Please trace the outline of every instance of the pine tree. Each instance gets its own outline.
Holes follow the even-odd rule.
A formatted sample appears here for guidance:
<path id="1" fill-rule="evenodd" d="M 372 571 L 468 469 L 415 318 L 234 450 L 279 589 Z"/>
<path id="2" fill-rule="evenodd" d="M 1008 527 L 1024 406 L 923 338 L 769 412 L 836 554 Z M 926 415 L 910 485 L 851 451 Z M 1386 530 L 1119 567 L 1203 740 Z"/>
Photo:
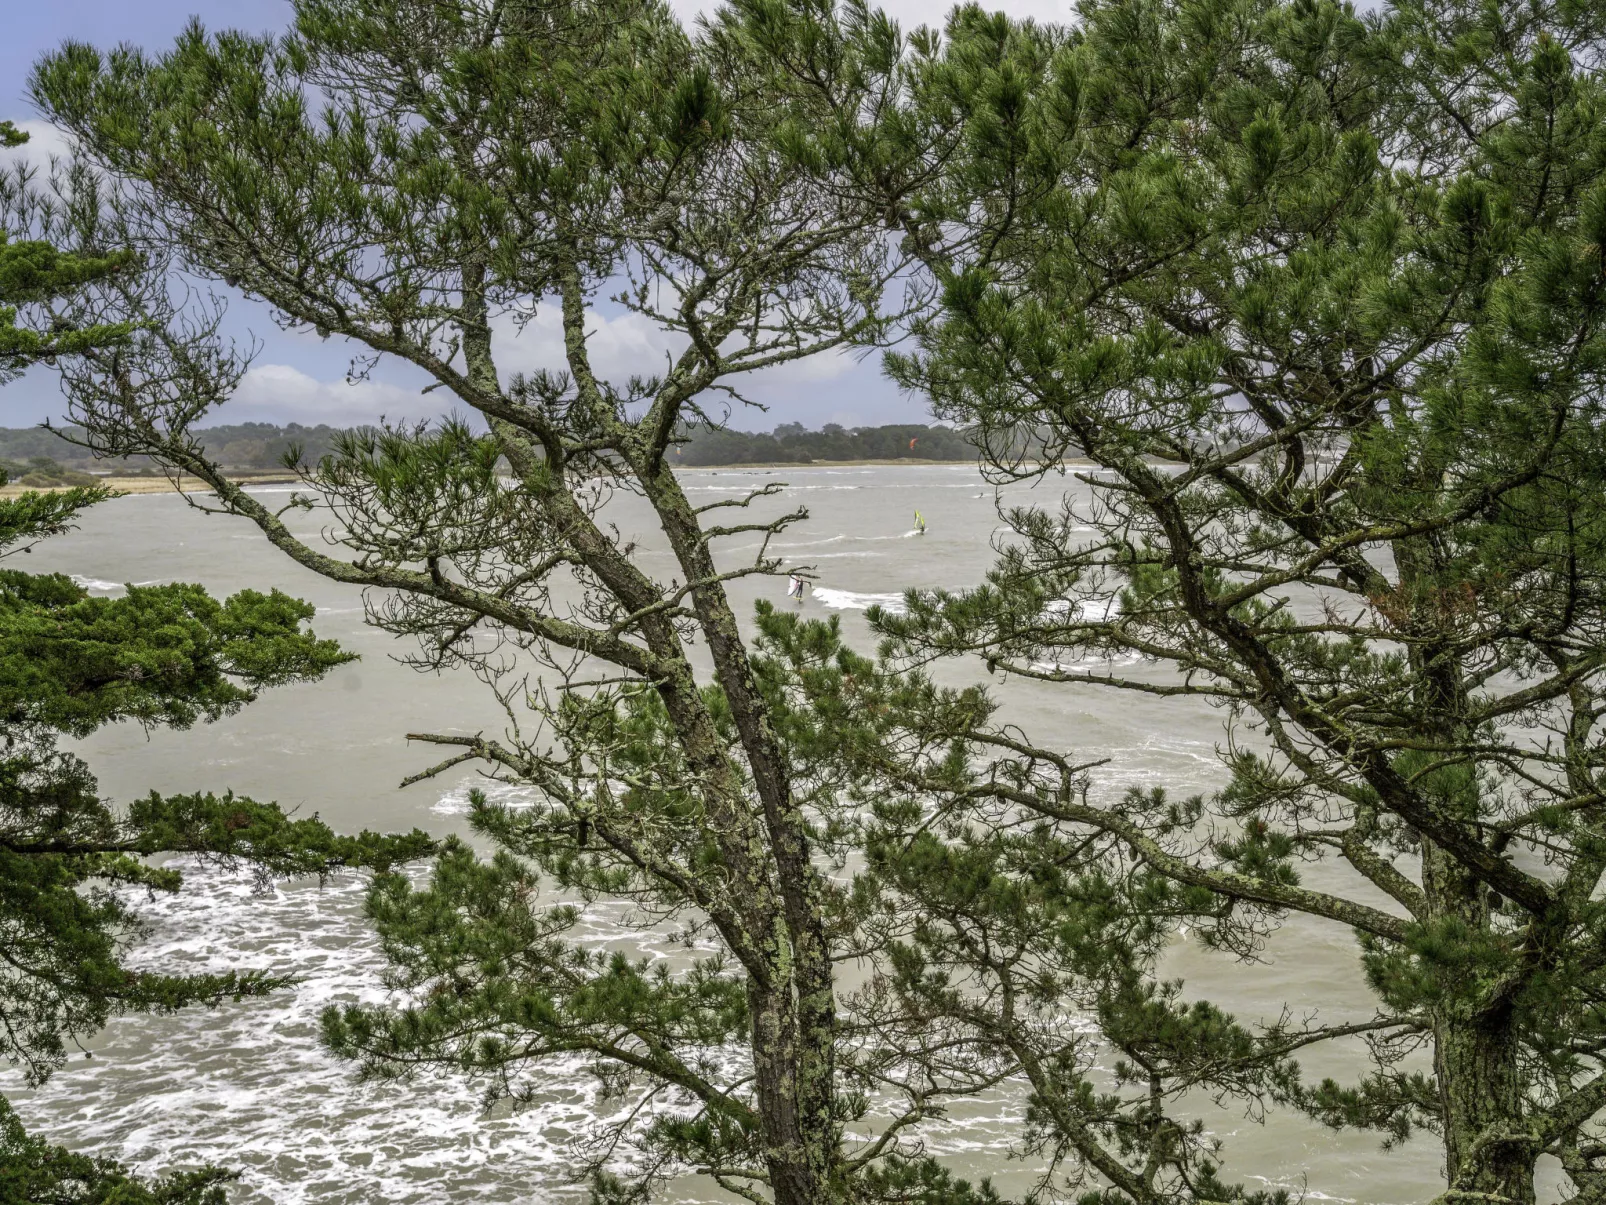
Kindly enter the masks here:
<path id="1" fill-rule="evenodd" d="M 46 239 L 12 239 L 11 232 L 0 232 L 0 384 L 39 360 L 51 362 L 59 355 L 115 342 L 127 333 L 126 328 L 113 323 L 76 331 L 66 324 L 59 314 L 46 314 L 43 328 L 30 324 L 18 325 L 19 308 L 49 309 L 50 303 L 91 282 L 101 280 L 131 264 L 134 255 L 126 248 L 109 248 L 101 251 L 66 254 Z M 0 148 L 14 148 L 25 144 L 29 137 L 8 121 L 0 121 Z M 14 185 L 8 182 L 7 193 Z"/>
<path id="2" fill-rule="evenodd" d="M 338 837 L 316 818 L 292 819 L 275 807 L 228 795 L 148 796 L 121 810 L 102 798 L 87 764 L 55 746 L 59 734 L 82 737 L 111 722 L 183 728 L 234 713 L 266 686 L 315 679 L 353 657 L 305 629 L 314 608 L 281 592 L 242 591 L 220 602 L 194 585 L 129 586 L 123 598 L 94 597 L 64 574 L 29 574 L 0 568 L 0 742 L 0 1053 L 37 1086 L 65 1063 L 69 1047 L 126 1011 L 161 1012 L 259 995 L 285 986 L 285 980 L 261 971 L 179 974 L 128 966 L 129 943 L 140 934 L 137 892 L 180 890 L 181 870 L 147 860 L 153 855 L 187 853 L 226 863 L 247 862 L 263 876 L 324 875 L 342 867 L 387 867 L 430 850 L 426 835 Z M 0 366 L 19 369 L 34 360 L 103 352 L 124 344 L 133 327 L 126 323 L 76 325 L 64 318 L 77 296 L 132 268 L 131 252 L 63 252 L 47 239 L 0 242 Z M 108 1161 L 81 1157 L 27 1135 L 8 1104 L 0 1100 L 0 1203 L 220 1205 L 230 1173 L 212 1167 L 147 1183 Z M 0 558 L 69 528 L 81 510 L 113 496 L 101 487 L 0 499 Z M 6 199 L 25 199 L 28 180 L 10 178 Z M 7 205 L 8 225 L 27 227 L 28 210 Z"/>
<path id="3" fill-rule="evenodd" d="M 982 434 L 999 480 L 1076 475 L 1062 506 L 1010 511 L 1015 538 L 982 588 L 911 598 L 908 614 L 877 617 L 896 657 L 979 655 L 993 673 L 1222 710 L 1226 786 L 1191 800 L 1149 788 L 1100 803 L 1098 769 L 1075 763 L 1074 734 L 1020 733 L 989 703 L 936 696 L 884 773 L 909 809 L 882 871 L 931 915 L 894 993 L 999 1049 L 1020 1048 L 1044 1132 L 1116 1202 L 1220 1199 L 1174 1090 L 1211 1034 L 1215 1009 L 1171 999 L 1132 951 L 1181 918 L 1223 950 L 1247 955 L 1290 912 L 1350 929 L 1379 1013 L 1367 1030 L 1372 1059 L 1345 1082 L 1303 1083 L 1288 1056 L 1350 1027 L 1237 1044 L 1245 1081 L 1229 1090 L 1402 1140 L 1424 1126 L 1443 1139 L 1446 1202 L 1533 1202 L 1539 1160 L 1559 1159 L 1580 1205 L 1606 1195 L 1602 905 L 1606 660 L 1606 380 L 1606 29 L 1595 6 L 1396 0 L 1367 15 L 1325 0 L 1087 0 L 1072 30 L 958 10 L 943 39 L 915 38 L 902 61 L 904 125 L 942 130 L 928 181 L 886 193 L 890 217 L 941 293 L 894 375 Z M 1106 928 L 1089 927 L 1092 877 L 1063 940 L 1094 940 L 1140 974 L 1109 977 L 1092 1000 L 1104 1040 L 1124 1050 L 1115 1094 L 1083 1061 L 1046 1061 L 1014 1001 L 1032 998 L 1026 897 L 1061 889 L 1062 852 L 1103 850 L 1109 889 Z M 828 85 L 799 76 L 790 109 L 823 149 L 875 143 Z M 801 5 L 766 28 L 775 45 L 802 46 L 832 27 L 830 14 Z M 987 1008 L 951 988 L 956 958 L 986 990 Z M 1010 833 L 1039 832 L 1042 858 Z"/>
<path id="4" fill-rule="evenodd" d="M 734 1197 L 781 1202 L 989 1200 L 921 1155 L 921 1128 L 950 1103 L 1022 1078 L 1030 1087 L 1023 1143 L 1043 1160 L 1043 1190 L 1111 1203 L 1278 1200 L 1222 1182 L 1216 1142 L 1186 1110 L 1190 1092 L 1406 1135 L 1422 1124 L 1444 1132 L 1450 1201 L 1531 1201 L 1534 1161 L 1551 1152 L 1593 1200 L 1598 978 L 1598 426 L 1595 415 L 1599 123 L 1585 9 L 1399 6 L 1370 21 L 1319 0 L 1087 4 L 1075 33 L 960 11 L 945 38 L 899 32 L 861 7 L 752 0 L 689 40 L 656 5 L 302 1 L 284 39 L 188 33 L 164 56 L 70 46 L 39 65 L 33 95 L 127 191 L 117 202 L 141 250 L 140 271 L 73 312 L 75 325 L 127 324 L 124 344 L 65 366 L 73 414 L 99 452 L 148 455 L 201 479 L 288 557 L 332 579 L 374 589 L 371 620 L 418 643 L 421 668 L 472 667 L 508 709 L 504 734 L 416 733 L 450 753 L 419 778 L 477 761 L 538 799 L 521 812 L 476 797 L 470 822 L 497 850 L 449 842 L 426 889 L 382 875 L 368 903 L 392 963 L 395 1005 L 330 1011 L 324 1037 L 373 1075 L 452 1066 L 517 1102 L 550 1060 L 584 1055 L 639 1121 L 598 1138 L 597 1198 L 639 1200 L 659 1175 L 700 1168 Z M 855 655 L 834 628 L 761 608 L 757 644 L 742 640 L 724 583 L 791 567 L 766 549 L 796 516 L 764 517 L 758 495 L 694 507 L 665 461 L 674 436 L 753 369 L 879 337 L 894 317 L 882 307 L 909 258 L 929 264 L 940 303 L 895 371 L 987 436 L 999 474 L 1038 473 L 1018 452 L 1093 460 L 1101 503 L 1091 515 L 1018 513 L 1022 540 L 980 592 L 913 599 L 907 617 L 881 616 L 893 662 Z M 411 363 L 480 421 L 356 432 L 308 473 L 305 504 L 331 507 L 337 551 L 310 546 L 224 476 L 191 432 L 245 371 L 208 318 L 174 310 L 162 257 L 311 329 Z M 1223 705 L 1235 728 L 1230 785 L 1207 800 L 1138 791 L 1112 807 L 1092 802 L 1089 765 L 1010 726 L 981 689 L 942 690 L 895 658 L 981 652 L 994 671 Z M 1380 1011 L 1365 1024 L 1248 1026 L 1153 974 L 1177 921 L 1244 956 L 1291 910 L 1355 929 Z M 682 339 L 658 378 L 617 382 L 593 364 L 587 307 L 611 288 L 620 305 Z M 498 327 L 546 311 L 560 317 L 566 371 L 519 376 L 498 367 Z M 602 951 L 587 929 L 621 907 L 680 933 L 696 953 L 653 964 Z M 1351 1085 L 1304 1083 L 1297 1052 L 1341 1036 L 1366 1038 L 1378 1065 Z M 605 507 L 619 494 L 649 517 L 656 547 L 638 548 Z M 1164 681 L 1085 663 L 1109 651 L 1175 667 Z M 713 549 L 736 535 L 766 548 L 726 569 Z"/>
<path id="5" fill-rule="evenodd" d="M 370 621 L 418 643 L 421 668 L 471 667 L 508 710 L 505 734 L 416 733 L 450 754 L 419 779 L 471 762 L 532 790 L 541 805 L 516 813 L 477 796 L 470 824 L 499 848 L 489 858 L 449 841 L 426 888 L 382 876 L 368 902 L 400 991 L 394 1007 L 331 1010 L 324 1036 L 371 1074 L 400 1076 L 433 1064 L 479 1076 L 491 1099 L 525 1097 L 548 1061 L 586 1056 L 609 1092 L 633 1095 L 632 1124 L 599 1135 L 593 1171 L 601 1200 L 634 1200 L 664 1174 L 700 1168 L 736 1197 L 796 1205 L 868 1199 L 964 1203 L 987 1198 L 920 1157 L 910 1129 L 989 1076 L 960 1066 L 903 1083 L 875 1035 L 840 1016 L 841 900 L 819 860 L 849 851 L 854 828 L 828 735 L 803 746 L 781 725 L 801 678 L 764 664 L 745 643 L 725 587 L 734 578 L 787 571 L 769 551 L 733 563 L 715 553 L 738 540 L 766 544 L 803 514 L 766 512 L 774 487 L 699 508 L 676 478 L 669 453 L 682 430 L 719 417 L 747 374 L 873 339 L 894 316 L 883 308 L 904 261 L 884 244 L 881 208 L 829 162 L 797 156 L 803 132 L 778 118 L 767 68 L 734 25 L 690 38 L 655 0 L 568 0 L 468 6 L 431 0 L 299 0 L 293 30 L 281 39 L 189 31 L 164 55 L 70 45 L 38 66 L 33 95 L 127 191 L 120 200 L 150 273 L 165 253 L 186 271 L 269 304 L 289 324 L 353 342 L 357 375 L 385 355 L 419 368 L 467 420 L 354 432 L 307 474 L 307 504 L 331 507 L 334 551 L 307 544 L 222 474 L 190 429 L 233 390 L 245 363 L 171 307 L 160 284 L 132 285 L 84 307 L 78 320 L 131 323 L 127 345 L 65 371 L 73 416 L 98 452 L 147 455 L 202 480 L 295 562 L 334 580 L 373 589 Z M 579 930 L 582 908 L 542 899 L 542 888 L 613 903 L 621 939 L 641 915 L 685 934 L 692 951 L 677 968 L 603 952 Z M 676 350 L 652 378 L 623 380 L 594 360 L 590 308 L 603 297 L 668 335 Z M 513 374 L 498 362 L 512 329 L 551 314 L 563 335 L 563 371 Z M 628 497 L 652 527 L 651 552 L 621 531 L 609 501 Z M 891 1092 L 895 1124 L 868 1121 L 872 1093 Z M 868 1143 L 847 1132 L 861 1119 L 880 1134 Z M 852 86 L 874 105 L 874 75 Z"/>
<path id="6" fill-rule="evenodd" d="M 975 797 L 965 758 L 990 705 L 980 690 L 948 691 L 846 649 L 836 626 L 760 608 L 756 643 L 745 642 L 724 587 L 733 577 L 789 571 L 769 543 L 803 514 L 758 511 L 773 488 L 695 508 L 666 461 L 677 432 L 735 393 L 744 372 L 878 338 L 899 316 L 882 308 L 912 258 L 939 245 L 909 214 L 970 134 L 962 113 L 905 104 L 938 46 L 860 7 L 745 5 L 689 40 L 658 6 L 633 0 L 471 8 L 422 0 L 301 0 L 294 31 L 280 40 L 190 32 L 165 56 L 70 46 L 39 65 L 33 95 L 126 190 L 116 209 L 142 250 L 142 276 L 84 304 L 74 321 L 130 324 L 125 345 L 64 370 L 73 416 L 100 453 L 146 455 L 201 479 L 286 555 L 328 578 L 373 589 L 370 621 L 419 643 L 419 667 L 465 666 L 480 674 L 508 712 L 504 734 L 414 733 L 450 753 L 415 781 L 473 761 L 533 794 L 537 806 L 514 811 L 476 793 L 469 822 L 495 852 L 448 841 L 426 889 L 383 875 L 367 905 L 392 964 L 393 1005 L 329 1011 L 324 1038 L 372 1075 L 403 1077 L 430 1065 L 477 1076 L 490 1100 L 527 1098 L 552 1060 L 586 1057 L 608 1093 L 631 1100 L 623 1125 L 600 1127 L 589 1168 L 598 1201 L 641 1201 L 661 1176 L 701 1170 L 737 1200 L 981 1205 L 997 1195 L 954 1178 L 925 1153 L 922 1137 L 950 1105 L 1026 1077 L 1032 1088 L 1024 1143 L 1045 1160 L 1044 1191 L 1109 1183 L 1108 1200 L 1279 1200 L 1220 1182 L 1209 1135 L 1169 1110 L 1189 1090 L 1273 1101 L 1298 1089 L 1291 1053 L 1330 1031 L 1251 1030 L 1152 981 L 1173 918 L 1233 920 L 1210 889 L 1117 872 L 1123 847 Z M 331 507 L 336 553 L 304 543 L 208 459 L 191 427 L 231 393 L 246 365 L 217 338 L 214 318 L 175 309 L 159 270 L 166 262 L 272 305 L 287 322 L 354 342 L 359 374 L 383 354 L 410 362 L 480 421 L 358 431 L 307 472 L 304 505 Z M 593 364 L 588 306 L 611 289 L 618 304 L 680 340 L 661 377 L 619 382 Z M 548 311 L 561 319 L 566 371 L 523 376 L 498 368 L 498 328 Z M 594 926 L 625 942 L 642 923 L 657 923 L 689 945 L 685 959 L 646 961 L 607 951 Z M 649 518 L 652 547 L 620 531 L 608 502 L 622 496 Z M 752 560 L 714 559 L 735 537 L 762 545 Z M 904 250 L 888 244 L 887 226 L 913 225 Z M 1082 1014 L 1101 1020 L 1107 1046 L 1089 1040 Z M 1091 1078 L 1113 1045 L 1115 1082 Z"/>
<path id="7" fill-rule="evenodd" d="M 134 1177 L 113 1162 L 76 1154 L 29 1136 L 7 1103 L 0 1099 L 0 1202 L 4 1205 L 224 1205 L 229 1174 L 213 1167 L 164 1177 L 153 1182 Z"/>

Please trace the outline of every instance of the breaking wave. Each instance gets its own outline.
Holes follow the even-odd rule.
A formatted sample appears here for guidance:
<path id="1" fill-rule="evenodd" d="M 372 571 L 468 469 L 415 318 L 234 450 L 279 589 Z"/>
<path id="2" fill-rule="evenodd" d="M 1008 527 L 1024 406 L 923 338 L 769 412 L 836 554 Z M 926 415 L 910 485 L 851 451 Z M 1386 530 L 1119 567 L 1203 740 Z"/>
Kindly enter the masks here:
<path id="1" fill-rule="evenodd" d="M 813 599 L 830 610 L 866 610 L 873 606 L 880 606 L 893 614 L 903 614 L 907 610 L 902 593 L 887 593 L 857 592 L 817 586 L 811 593 Z"/>

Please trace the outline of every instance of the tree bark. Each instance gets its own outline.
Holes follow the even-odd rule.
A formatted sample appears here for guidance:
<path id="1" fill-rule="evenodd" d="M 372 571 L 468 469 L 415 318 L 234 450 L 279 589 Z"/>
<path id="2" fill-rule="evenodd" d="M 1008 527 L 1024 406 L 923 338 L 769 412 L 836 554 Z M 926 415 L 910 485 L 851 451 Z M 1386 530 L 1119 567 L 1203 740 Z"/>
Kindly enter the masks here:
<path id="1" fill-rule="evenodd" d="M 1445 1117 L 1446 1171 L 1453 1192 L 1473 1193 L 1525 1205 L 1534 1203 L 1534 1147 L 1523 1126 L 1516 1037 L 1507 1017 L 1451 1008 L 1435 1017 L 1435 1065 Z"/>
<path id="2" fill-rule="evenodd" d="M 1519 1048 L 1512 1009 L 1505 992 L 1457 994 L 1434 1011 L 1434 1063 L 1443 1114 L 1447 1177 L 1453 1192 L 1475 1193 L 1524 1205 L 1534 1203 L 1534 1165 L 1538 1152 L 1525 1124 Z M 1430 904 L 1439 918 L 1458 916 L 1462 921 L 1483 928 L 1489 923 L 1480 883 L 1438 849 L 1425 843 L 1424 866 Z"/>

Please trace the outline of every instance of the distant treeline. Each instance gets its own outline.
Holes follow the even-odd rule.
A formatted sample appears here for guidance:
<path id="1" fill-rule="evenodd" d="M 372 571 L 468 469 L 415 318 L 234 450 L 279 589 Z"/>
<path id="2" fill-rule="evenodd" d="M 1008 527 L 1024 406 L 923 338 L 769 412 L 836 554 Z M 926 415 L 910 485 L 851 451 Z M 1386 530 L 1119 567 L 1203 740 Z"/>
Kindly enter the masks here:
<path id="1" fill-rule="evenodd" d="M 205 428 L 195 431 L 203 446 L 226 469 L 236 472 L 253 473 L 283 470 L 285 455 L 298 446 L 305 461 L 315 462 L 332 450 L 333 442 L 341 429 L 322 424 L 312 427 L 299 424 L 243 423 Z M 61 432 L 41 427 L 13 429 L 0 428 L 0 460 L 17 480 L 30 467 L 39 470 L 42 461 L 69 471 L 126 474 L 155 472 L 154 466 L 143 456 L 112 460 L 98 460 L 71 440 L 82 432 L 70 427 Z"/>
<path id="2" fill-rule="evenodd" d="M 702 426 L 685 430 L 674 462 L 689 466 L 717 466 L 762 463 L 806 463 L 815 461 L 896 460 L 976 461 L 977 449 L 960 430 L 909 424 L 851 428 L 831 423 L 814 432 L 797 423 L 780 425 L 770 433 L 752 433 Z"/>
<path id="3" fill-rule="evenodd" d="M 698 425 L 681 432 L 675 450 L 674 463 L 690 466 L 715 466 L 766 463 L 807 463 L 813 461 L 892 460 L 975 461 L 978 452 L 963 432 L 948 428 L 911 424 L 850 428 L 833 423 L 813 432 L 794 422 L 776 427 L 772 433 L 751 433 Z M 204 447 L 226 469 L 240 474 L 283 470 L 286 453 L 299 446 L 304 462 L 315 463 L 329 452 L 341 429 L 325 425 L 245 423 L 197 429 L 196 433 Z M 54 430 L 34 427 L 0 430 L 0 462 L 10 469 L 13 481 L 30 472 L 68 471 L 131 474 L 156 471 L 143 457 L 101 462 Z"/>

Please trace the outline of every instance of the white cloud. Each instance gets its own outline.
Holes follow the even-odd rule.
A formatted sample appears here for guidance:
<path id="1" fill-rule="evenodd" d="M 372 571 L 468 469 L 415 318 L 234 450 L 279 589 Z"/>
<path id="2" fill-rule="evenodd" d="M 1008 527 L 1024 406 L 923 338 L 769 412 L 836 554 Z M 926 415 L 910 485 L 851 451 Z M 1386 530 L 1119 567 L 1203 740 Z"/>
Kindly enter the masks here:
<path id="1" fill-rule="evenodd" d="M 256 364 L 248 371 L 229 403 L 212 417 L 215 422 L 267 421 L 346 426 L 375 422 L 382 416 L 394 420 L 433 417 L 441 411 L 433 398 L 423 396 L 416 390 L 384 382 L 320 381 L 297 368 L 283 364 Z"/>
<path id="2" fill-rule="evenodd" d="M 591 366 L 599 377 L 621 386 L 632 376 L 647 377 L 663 373 L 688 343 L 685 335 L 664 330 L 642 314 L 625 310 L 609 316 L 594 308 L 587 311 L 587 340 Z M 496 323 L 493 346 L 504 380 L 513 373 L 530 373 L 543 368 L 558 372 L 566 369 L 560 311 L 556 304 L 543 305 L 521 329 L 506 315 Z M 823 353 L 747 375 L 731 382 L 744 393 L 758 394 L 835 380 L 856 370 L 858 358 L 850 349 Z"/>
<path id="3" fill-rule="evenodd" d="M 671 336 L 642 315 L 626 311 L 610 317 L 592 309 L 587 312 L 587 342 L 593 371 L 604 379 L 622 385 L 629 377 L 661 374 L 684 347 L 685 339 Z M 566 369 L 561 314 L 557 303 L 543 304 L 522 328 L 507 314 L 497 321 L 493 335 L 493 348 L 504 379 L 515 373 L 532 373 L 541 369 L 561 371 Z"/>
<path id="4" fill-rule="evenodd" d="M 863 354 L 850 349 L 839 349 L 814 355 L 807 358 L 760 371 L 751 379 L 766 384 L 802 384 L 832 381 L 854 372 Z"/>
<path id="5" fill-rule="evenodd" d="M 738 429 L 767 430 L 781 422 L 801 421 L 812 427 L 829 420 L 851 426 L 866 422 L 924 421 L 924 406 L 899 396 L 880 375 L 875 360 L 860 364 L 850 354 L 831 355 L 755 375 L 741 385 L 742 394 L 765 409 L 744 408 L 722 394 L 701 399 L 715 416 L 726 414 Z M 417 388 L 376 379 L 349 385 L 344 379 L 322 380 L 288 363 L 254 364 L 228 403 L 209 417 L 208 424 L 253 421 L 349 426 L 377 422 L 382 416 L 394 422 L 436 418 L 464 406 L 443 389 L 425 395 Z M 599 322 L 593 352 L 600 364 L 606 359 L 621 380 L 631 372 L 650 372 L 662 367 L 645 335 L 655 332 L 640 320 L 615 319 Z M 521 343 L 516 357 L 504 347 L 499 359 L 504 375 L 537 367 L 561 368 L 560 348 L 552 338 Z M 540 333 L 532 326 L 525 338 Z"/>
<path id="6" fill-rule="evenodd" d="M 73 145 L 69 138 L 49 123 L 38 119 L 12 119 L 16 128 L 29 135 L 29 140 L 17 148 L 0 148 L 0 163 L 8 164 L 22 160 L 29 161 L 41 170 L 47 170 L 52 156 L 63 158 L 70 157 Z"/>

